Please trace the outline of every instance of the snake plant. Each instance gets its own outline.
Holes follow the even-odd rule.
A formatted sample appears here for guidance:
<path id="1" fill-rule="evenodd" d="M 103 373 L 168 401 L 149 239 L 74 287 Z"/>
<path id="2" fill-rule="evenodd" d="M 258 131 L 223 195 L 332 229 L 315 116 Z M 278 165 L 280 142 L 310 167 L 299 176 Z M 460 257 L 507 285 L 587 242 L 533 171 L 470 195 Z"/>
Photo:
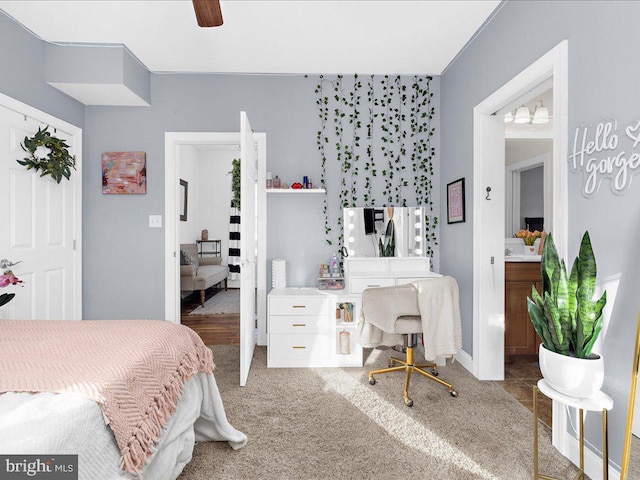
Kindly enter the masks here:
<path id="1" fill-rule="evenodd" d="M 546 349 L 564 355 L 570 355 L 580 358 L 590 358 L 593 346 L 602 328 L 603 317 L 602 310 L 606 303 L 606 290 L 598 300 L 595 295 L 596 285 L 596 262 L 588 232 L 584 232 L 579 251 L 568 276 L 564 260 L 560 259 L 551 234 L 546 236 L 541 261 L 541 269 L 543 284 L 542 296 L 533 286 L 531 298 L 527 299 L 529 316 Z"/>

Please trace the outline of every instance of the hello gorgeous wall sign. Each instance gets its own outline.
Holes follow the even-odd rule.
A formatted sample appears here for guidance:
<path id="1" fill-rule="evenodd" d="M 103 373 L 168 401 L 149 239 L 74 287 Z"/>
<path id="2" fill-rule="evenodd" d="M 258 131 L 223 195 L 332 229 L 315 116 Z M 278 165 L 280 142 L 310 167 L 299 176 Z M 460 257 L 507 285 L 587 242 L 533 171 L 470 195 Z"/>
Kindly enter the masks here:
<path id="1" fill-rule="evenodd" d="M 640 145 L 640 120 L 627 126 L 623 132 L 617 132 L 617 120 L 606 120 L 594 126 L 581 126 L 576 128 L 573 140 L 572 154 L 568 158 L 574 172 L 584 172 L 583 195 L 588 198 L 594 197 L 597 193 L 604 178 L 610 179 L 612 191 L 617 194 L 621 195 L 627 192 L 631 184 L 633 176 L 640 172 L 640 153 L 634 150 Z"/>

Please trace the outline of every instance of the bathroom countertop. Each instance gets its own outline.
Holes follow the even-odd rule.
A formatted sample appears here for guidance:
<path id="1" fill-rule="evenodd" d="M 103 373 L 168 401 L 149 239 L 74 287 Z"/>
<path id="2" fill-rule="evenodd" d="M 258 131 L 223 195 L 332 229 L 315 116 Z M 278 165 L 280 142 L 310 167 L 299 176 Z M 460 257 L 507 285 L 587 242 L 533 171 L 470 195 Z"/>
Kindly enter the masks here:
<path id="1" fill-rule="evenodd" d="M 505 262 L 540 262 L 541 260 L 541 255 L 526 255 L 522 254 L 520 255 L 508 255 L 503 258 L 505 258 Z"/>

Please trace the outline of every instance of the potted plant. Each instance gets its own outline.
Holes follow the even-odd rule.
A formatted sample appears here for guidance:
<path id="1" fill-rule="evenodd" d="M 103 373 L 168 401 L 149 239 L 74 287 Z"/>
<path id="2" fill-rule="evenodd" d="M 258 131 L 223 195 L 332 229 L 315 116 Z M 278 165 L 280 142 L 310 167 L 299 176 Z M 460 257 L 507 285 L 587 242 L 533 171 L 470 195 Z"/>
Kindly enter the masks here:
<path id="1" fill-rule="evenodd" d="M 584 233 L 578 254 L 568 276 L 564 260 L 560 259 L 551 234 L 546 236 L 541 261 L 541 269 L 543 284 L 542 296 L 533 287 L 531 298 L 527 299 L 529 315 L 536 331 L 542 340 L 539 354 L 541 373 L 550 386 L 561 393 L 578 398 L 587 398 L 599 391 L 604 379 L 604 365 L 602 356 L 591 352 L 602 328 L 603 317 L 602 310 L 606 303 L 606 291 L 596 300 L 596 262 L 588 232 Z"/>
<path id="2" fill-rule="evenodd" d="M 534 245 L 537 240 L 542 237 L 542 232 L 536 230 L 532 232 L 528 230 L 521 230 L 514 234 L 514 237 L 519 238 L 523 240 L 525 246 L 524 250 L 525 254 L 535 254 L 538 250 Z"/>

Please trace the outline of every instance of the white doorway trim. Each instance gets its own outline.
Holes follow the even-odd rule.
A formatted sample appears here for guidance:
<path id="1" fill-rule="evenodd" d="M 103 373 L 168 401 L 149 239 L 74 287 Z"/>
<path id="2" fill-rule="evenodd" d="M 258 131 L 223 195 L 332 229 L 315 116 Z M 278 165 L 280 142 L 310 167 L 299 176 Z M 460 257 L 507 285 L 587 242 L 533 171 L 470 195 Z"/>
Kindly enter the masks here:
<path id="1" fill-rule="evenodd" d="M 177 254 L 178 238 L 179 182 L 180 145 L 240 145 L 240 133 L 198 132 L 165 132 L 165 319 L 180 324 L 180 297 L 179 258 Z M 266 192 L 264 188 L 257 188 L 257 232 L 258 238 L 257 293 L 258 345 L 266 345 L 266 226 Z M 266 133 L 254 133 L 258 149 L 258 186 L 266 184 Z"/>
<path id="2" fill-rule="evenodd" d="M 73 210 L 71 217 L 73 224 L 73 239 L 74 243 L 73 262 L 73 273 L 74 277 L 73 292 L 73 304 L 70 320 L 83 320 L 82 300 L 82 251 L 83 247 L 82 236 L 82 171 L 83 161 L 82 157 L 83 149 L 82 141 L 83 137 L 81 128 L 53 116 L 6 95 L 0 93 L 0 105 L 19 114 L 24 115 L 63 132 L 72 137 L 73 153 L 77 168 L 71 173 L 78 178 L 73 183 L 73 205 L 68 206 Z"/>
<path id="3" fill-rule="evenodd" d="M 485 201 L 486 185 L 482 184 L 482 171 L 486 168 L 497 168 L 485 154 L 487 144 L 505 140 L 488 138 L 485 134 L 493 123 L 493 114 L 509 103 L 513 102 L 544 81 L 552 77 L 554 113 L 552 165 L 545 172 L 545 183 L 552 186 L 551 203 L 548 208 L 553 212 L 550 227 L 560 256 L 567 259 L 568 215 L 568 168 L 566 155 L 568 143 L 568 41 L 564 40 L 474 108 L 474 162 L 473 289 L 473 374 L 481 380 L 500 380 L 504 378 L 504 303 L 487 298 L 492 291 L 495 298 L 503 298 L 504 286 L 504 248 L 496 247 L 489 239 L 503 243 L 505 238 L 497 238 L 496 234 L 504 236 L 504 217 L 501 225 L 488 225 L 482 222 L 484 208 L 490 208 Z M 560 408 L 554 408 L 553 423 L 553 444 L 564 453 L 566 431 L 565 416 Z M 491 208 L 498 208 L 505 212 L 504 197 L 505 184 L 494 186 L 500 194 L 495 195 Z M 494 264 L 495 278 L 485 274 L 490 269 L 482 269 L 486 261 Z M 504 163 L 498 167 L 504 169 Z"/>

